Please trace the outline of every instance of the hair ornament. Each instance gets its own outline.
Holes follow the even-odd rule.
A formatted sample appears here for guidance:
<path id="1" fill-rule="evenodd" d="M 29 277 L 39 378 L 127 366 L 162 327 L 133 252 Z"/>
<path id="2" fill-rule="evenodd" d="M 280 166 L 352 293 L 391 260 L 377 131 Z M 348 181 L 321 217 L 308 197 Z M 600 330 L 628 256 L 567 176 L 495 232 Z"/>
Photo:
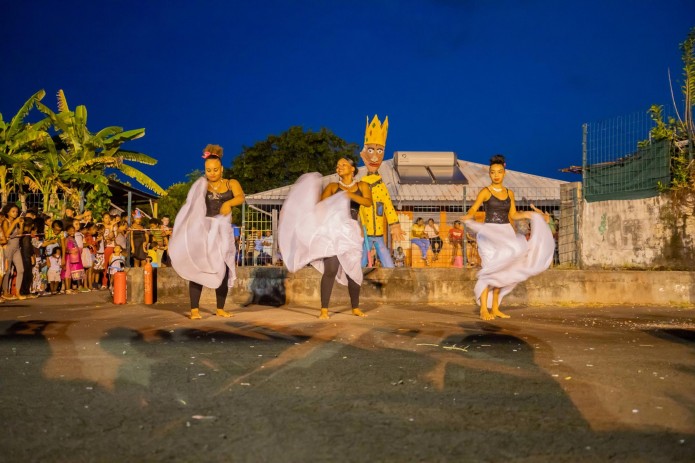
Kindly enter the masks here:
<path id="1" fill-rule="evenodd" d="M 222 159 L 223 155 L 223 149 L 220 145 L 208 144 L 204 149 L 202 158 L 207 159 L 213 156 Z"/>

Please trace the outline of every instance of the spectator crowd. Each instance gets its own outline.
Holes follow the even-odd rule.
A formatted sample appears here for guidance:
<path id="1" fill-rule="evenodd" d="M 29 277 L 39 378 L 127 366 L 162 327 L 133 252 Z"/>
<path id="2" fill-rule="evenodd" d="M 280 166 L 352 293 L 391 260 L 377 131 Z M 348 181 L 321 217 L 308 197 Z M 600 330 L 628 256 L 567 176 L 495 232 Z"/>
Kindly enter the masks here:
<path id="1" fill-rule="evenodd" d="M 40 213 L 33 209 L 22 212 L 16 204 L 8 204 L 0 210 L 0 276 L 2 280 L 0 291 L 0 301 L 31 298 L 54 295 L 112 289 L 113 275 L 129 266 L 141 267 L 148 261 L 153 267 L 166 266 L 168 262 L 167 250 L 169 237 L 172 231 L 167 217 L 146 219 L 140 210 L 136 209 L 129 222 L 127 214 L 113 210 L 96 219 L 88 209 L 77 215 L 74 209 L 67 207 L 62 216 Z"/>

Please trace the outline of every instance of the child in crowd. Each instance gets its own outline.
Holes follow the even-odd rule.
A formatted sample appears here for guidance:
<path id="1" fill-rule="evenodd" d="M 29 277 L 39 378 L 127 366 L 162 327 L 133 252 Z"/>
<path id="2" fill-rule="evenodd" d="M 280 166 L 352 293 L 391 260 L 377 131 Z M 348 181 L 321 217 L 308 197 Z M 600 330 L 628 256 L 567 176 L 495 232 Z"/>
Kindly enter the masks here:
<path id="1" fill-rule="evenodd" d="M 159 247 L 158 242 L 154 241 L 149 244 L 149 248 L 147 253 L 149 262 L 150 262 L 152 267 L 155 268 L 159 267 L 160 260 L 159 259 Z"/>
<path id="2" fill-rule="evenodd" d="M 64 275 L 65 291 L 67 295 L 73 293 L 72 287 L 73 281 L 77 281 L 79 290 L 80 285 L 84 286 L 84 268 L 81 259 L 81 251 L 77 244 L 75 236 L 76 231 L 74 225 L 69 225 L 66 230 L 67 236 L 65 240 L 65 247 L 66 251 L 65 262 L 65 273 Z"/>
<path id="3" fill-rule="evenodd" d="M 96 231 L 96 226 L 91 222 L 84 224 L 83 228 L 84 232 L 84 241 L 81 253 L 83 266 L 85 270 L 85 287 L 90 290 L 93 289 L 93 269 L 92 269 L 94 262 L 96 240 L 94 235 Z"/>
<path id="4" fill-rule="evenodd" d="M 78 247 L 81 251 L 84 247 L 84 235 L 81 222 L 77 219 L 72 220 L 72 224 L 75 229 L 75 239 Z"/>
<path id="5" fill-rule="evenodd" d="M 44 294 L 45 288 L 45 281 L 42 272 L 45 260 L 41 252 L 42 239 L 40 239 L 38 225 L 36 221 L 32 227 L 31 236 L 32 249 L 34 258 L 34 264 L 32 268 L 32 276 L 29 289 L 30 293 L 34 298 Z"/>
<path id="6" fill-rule="evenodd" d="M 456 220 L 453 227 L 449 230 L 448 239 L 452 247 L 452 253 L 451 264 L 454 265 L 456 258 L 460 253 L 463 247 L 463 242 L 464 230 L 462 229 L 461 220 Z"/>
<path id="7" fill-rule="evenodd" d="M 128 226 L 127 221 L 121 219 L 116 226 L 115 244 L 121 247 L 122 250 L 126 249 L 127 245 L 127 236 Z"/>
<path id="8" fill-rule="evenodd" d="M 100 224 L 95 227 L 94 248 L 94 262 L 92 268 L 93 279 L 92 284 L 92 289 L 105 289 L 105 286 L 101 284 L 105 268 L 105 256 L 104 258 L 105 249 L 104 230 L 105 228 L 103 224 Z"/>
<path id="9" fill-rule="evenodd" d="M 125 270 L 125 258 L 122 253 L 123 249 L 120 245 L 115 245 L 112 254 L 110 257 L 108 269 L 110 270 L 108 272 L 111 277 L 109 284 L 109 289 L 113 292 L 113 275 L 118 272 Z"/>
<path id="10" fill-rule="evenodd" d="M 168 246 L 168 237 L 161 223 L 158 219 L 154 218 L 150 221 L 150 242 L 156 242 L 157 244 L 156 253 L 157 251 L 157 259 L 153 261 L 157 263 L 159 267 L 163 267 L 164 263 L 163 259 L 164 257 L 164 253 Z"/>
<path id="11" fill-rule="evenodd" d="M 62 261 L 61 256 L 61 247 L 54 247 L 51 254 L 48 258 L 48 265 L 47 276 L 49 284 L 51 294 L 54 295 L 57 293 L 59 283 L 61 282 L 61 265 Z"/>
<path id="12" fill-rule="evenodd" d="M 47 220 L 43 245 L 45 249 L 45 255 L 49 256 L 52 255 L 53 251 L 56 247 L 60 247 L 62 251 L 64 237 L 62 232 L 63 230 L 63 222 L 60 220 Z M 50 227 L 47 225 L 50 221 Z"/>
<path id="13" fill-rule="evenodd" d="M 404 267 L 405 263 L 405 255 L 402 247 L 399 246 L 394 252 L 393 258 L 395 267 Z"/>
<path id="14" fill-rule="evenodd" d="M 164 239 L 165 239 L 165 245 L 160 248 L 161 254 L 160 263 L 160 267 L 169 266 L 170 264 L 168 256 L 168 242 L 170 237 L 172 233 L 172 229 L 170 225 L 170 221 L 169 217 L 165 216 L 161 220 L 161 227 Z"/>

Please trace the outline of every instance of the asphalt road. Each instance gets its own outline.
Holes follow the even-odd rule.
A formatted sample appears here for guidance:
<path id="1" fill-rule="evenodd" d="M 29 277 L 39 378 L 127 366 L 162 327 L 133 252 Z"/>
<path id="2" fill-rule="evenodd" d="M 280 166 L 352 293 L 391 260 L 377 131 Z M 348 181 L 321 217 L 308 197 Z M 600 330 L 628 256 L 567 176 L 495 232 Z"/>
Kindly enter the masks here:
<path id="1" fill-rule="evenodd" d="M 364 304 L 368 319 L 354 318 L 344 306 L 326 322 L 317 320 L 315 307 L 232 307 L 235 317 L 222 320 L 207 313 L 201 322 L 185 319 L 186 303 L 114 306 L 105 291 L 0 303 L 0 458 L 2 462 L 165 461 L 303 462 L 308 461 L 526 461 L 530 462 L 637 461 L 695 461 L 695 310 L 684 308 L 614 307 L 577 307 L 511 308 L 509 320 L 479 321 L 472 306 L 421 305 L 399 306 Z"/>

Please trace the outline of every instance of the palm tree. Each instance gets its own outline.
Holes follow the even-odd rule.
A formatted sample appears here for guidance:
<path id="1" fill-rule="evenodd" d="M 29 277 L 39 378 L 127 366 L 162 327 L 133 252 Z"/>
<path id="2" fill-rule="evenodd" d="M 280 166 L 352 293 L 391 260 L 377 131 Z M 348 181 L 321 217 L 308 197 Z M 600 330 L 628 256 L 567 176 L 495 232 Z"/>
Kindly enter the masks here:
<path id="1" fill-rule="evenodd" d="M 39 177 L 50 178 L 50 182 L 56 182 L 57 188 L 51 189 L 51 194 L 55 195 L 59 189 L 73 197 L 81 189 L 88 185 L 92 188 L 107 190 L 108 180 L 104 174 L 105 168 L 112 168 L 134 179 L 147 188 L 160 195 L 165 194 L 164 190 L 148 176 L 125 162 L 136 162 L 153 166 L 157 161 L 153 158 L 142 153 L 122 149 L 121 144 L 144 136 L 146 130 L 140 129 L 125 131 L 120 127 L 107 127 L 94 134 L 87 129 L 87 109 L 82 105 L 76 107 L 74 112 L 70 110 L 62 89 L 58 93 L 58 114 L 41 103 L 37 103 L 37 108 L 46 115 L 58 132 L 58 144 L 53 140 L 46 140 L 45 147 L 39 162 L 42 174 L 33 179 L 33 187 L 43 191 L 49 187 L 46 180 L 39 181 Z"/>

